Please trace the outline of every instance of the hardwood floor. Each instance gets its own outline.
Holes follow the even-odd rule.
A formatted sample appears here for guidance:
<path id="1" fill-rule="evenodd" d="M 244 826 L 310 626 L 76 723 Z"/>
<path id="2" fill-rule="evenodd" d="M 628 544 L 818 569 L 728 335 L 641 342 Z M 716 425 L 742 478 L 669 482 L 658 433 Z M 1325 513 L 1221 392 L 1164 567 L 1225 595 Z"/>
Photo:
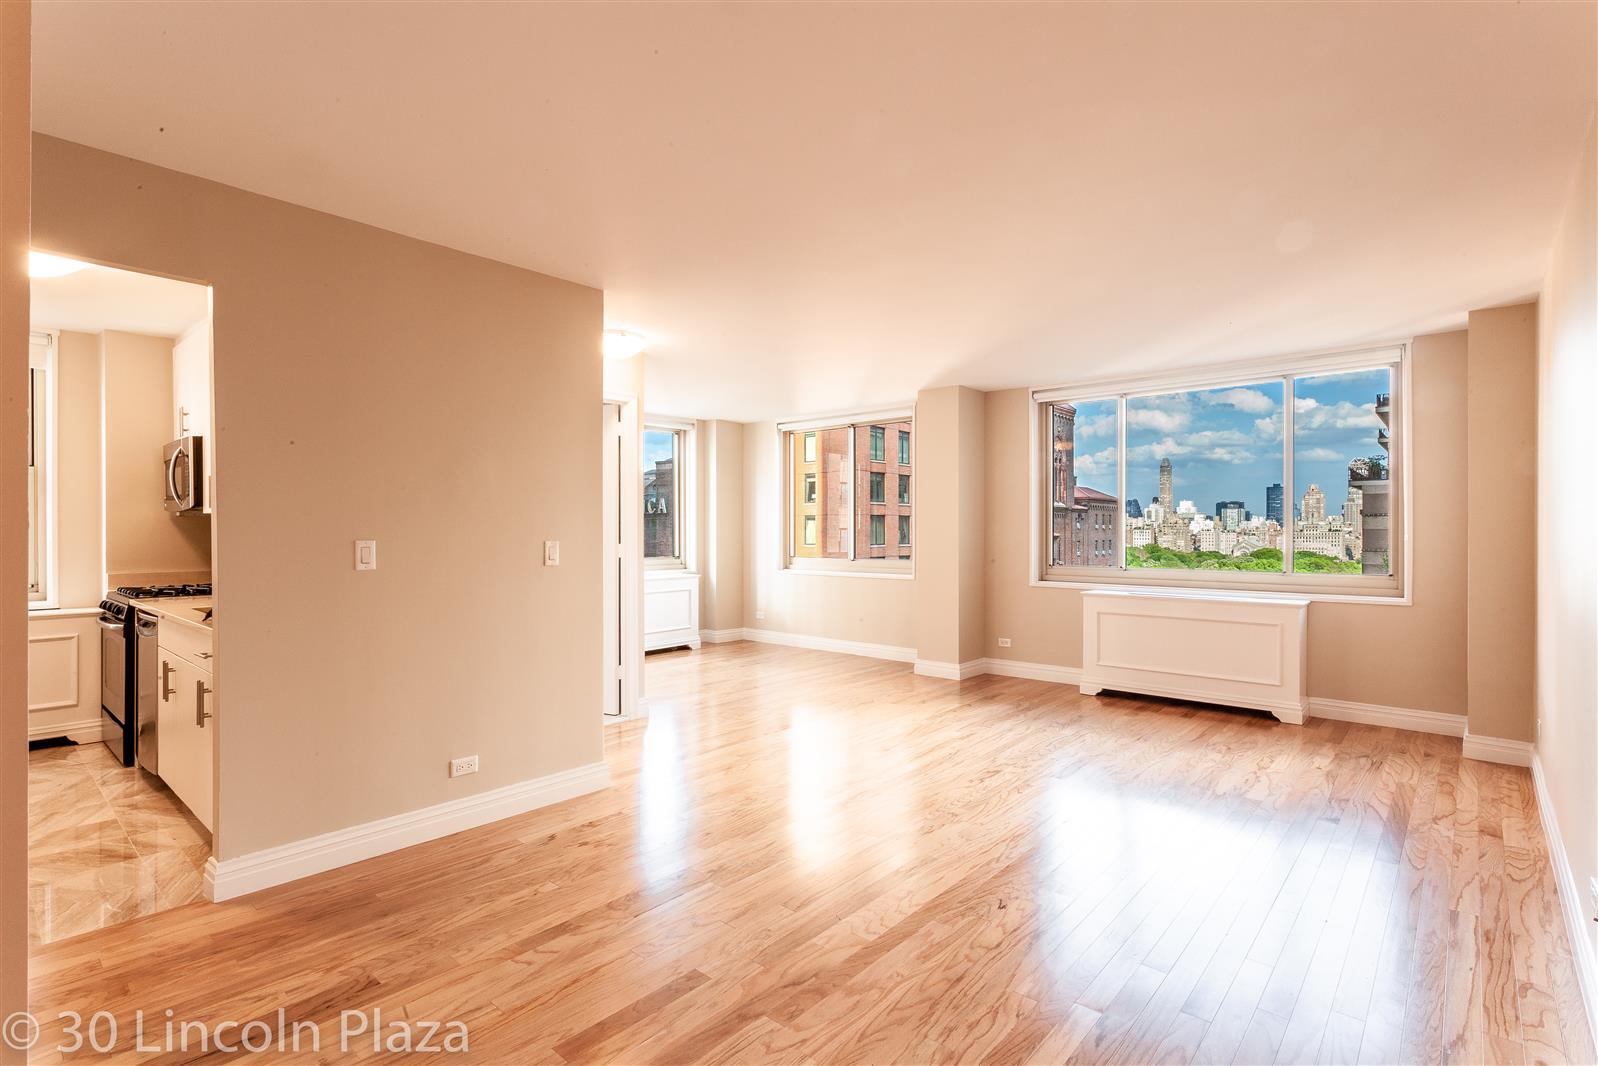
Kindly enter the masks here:
<path id="1" fill-rule="evenodd" d="M 168 1009 L 176 1019 L 316 1022 L 321 1060 L 399 1058 L 363 1037 L 340 1055 L 339 1011 L 382 1009 L 385 1020 L 460 1019 L 469 1029 L 471 1062 L 1590 1062 L 1594 1059 L 1527 771 L 1461 759 L 1459 740 L 1325 721 L 1292 728 L 1263 716 L 1127 698 L 1084 698 L 1071 687 L 988 676 L 961 683 L 915 677 L 905 665 L 747 643 L 649 659 L 650 718 L 608 728 L 609 791 L 222 905 L 196 904 L 38 949 L 32 969 L 35 1012 L 110 1010 L 126 1043 L 138 1008 L 152 1034 Z M 44 1047 L 54 1046 L 61 1025 L 47 1022 Z"/>

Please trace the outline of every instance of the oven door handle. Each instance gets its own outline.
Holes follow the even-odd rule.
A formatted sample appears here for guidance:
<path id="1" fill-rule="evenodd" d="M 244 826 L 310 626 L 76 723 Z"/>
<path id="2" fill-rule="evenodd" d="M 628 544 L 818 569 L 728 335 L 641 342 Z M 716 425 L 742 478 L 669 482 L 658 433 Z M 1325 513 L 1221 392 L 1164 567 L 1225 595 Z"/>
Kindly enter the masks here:
<path id="1" fill-rule="evenodd" d="M 95 618 L 97 623 L 103 630 L 110 631 L 120 631 L 124 630 L 124 624 L 119 622 L 110 622 L 104 616 Z"/>

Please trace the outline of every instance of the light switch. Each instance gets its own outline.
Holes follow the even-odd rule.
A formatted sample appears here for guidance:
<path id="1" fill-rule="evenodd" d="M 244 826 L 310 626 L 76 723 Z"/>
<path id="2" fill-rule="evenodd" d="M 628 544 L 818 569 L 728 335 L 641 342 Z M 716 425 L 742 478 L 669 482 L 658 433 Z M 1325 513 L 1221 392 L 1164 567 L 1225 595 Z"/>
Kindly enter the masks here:
<path id="1" fill-rule="evenodd" d="M 544 562 L 546 566 L 558 566 L 560 563 L 560 541 L 544 541 Z"/>
<path id="2" fill-rule="evenodd" d="M 373 570 L 377 569 L 376 544 L 375 540 L 356 540 L 355 545 L 355 569 L 359 571 L 364 570 Z"/>

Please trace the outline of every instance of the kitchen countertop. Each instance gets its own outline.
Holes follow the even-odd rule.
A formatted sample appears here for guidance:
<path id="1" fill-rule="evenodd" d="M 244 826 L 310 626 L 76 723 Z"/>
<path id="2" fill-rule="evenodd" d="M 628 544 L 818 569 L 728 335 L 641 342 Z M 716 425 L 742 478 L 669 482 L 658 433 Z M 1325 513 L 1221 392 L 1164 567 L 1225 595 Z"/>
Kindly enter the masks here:
<path id="1" fill-rule="evenodd" d="M 213 600 L 211 596 L 190 596 L 192 597 L 148 598 L 136 601 L 136 605 L 139 610 L 155 614 L 163 620 L 170 620 L 203 627 L 208 630 L 212 628 L 212 622 L 205 620 L 206 612 L 212 608 Z"/>

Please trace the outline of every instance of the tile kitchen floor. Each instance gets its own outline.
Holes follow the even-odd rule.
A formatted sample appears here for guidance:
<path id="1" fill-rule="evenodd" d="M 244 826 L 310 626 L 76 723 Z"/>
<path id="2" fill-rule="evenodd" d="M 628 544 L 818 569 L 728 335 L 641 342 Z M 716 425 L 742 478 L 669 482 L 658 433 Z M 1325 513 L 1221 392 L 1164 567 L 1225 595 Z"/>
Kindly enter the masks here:
<path id="1" fill-rule="evenodd" d="M 121 767 L 104 745 L 93 743 L 32 750 L 29 757 L 29 936 L 32 946 L 51 942 L 201 899 L 203 867 L 210 853 L 210 835 L 159 779 L 139 769 Z"/>

